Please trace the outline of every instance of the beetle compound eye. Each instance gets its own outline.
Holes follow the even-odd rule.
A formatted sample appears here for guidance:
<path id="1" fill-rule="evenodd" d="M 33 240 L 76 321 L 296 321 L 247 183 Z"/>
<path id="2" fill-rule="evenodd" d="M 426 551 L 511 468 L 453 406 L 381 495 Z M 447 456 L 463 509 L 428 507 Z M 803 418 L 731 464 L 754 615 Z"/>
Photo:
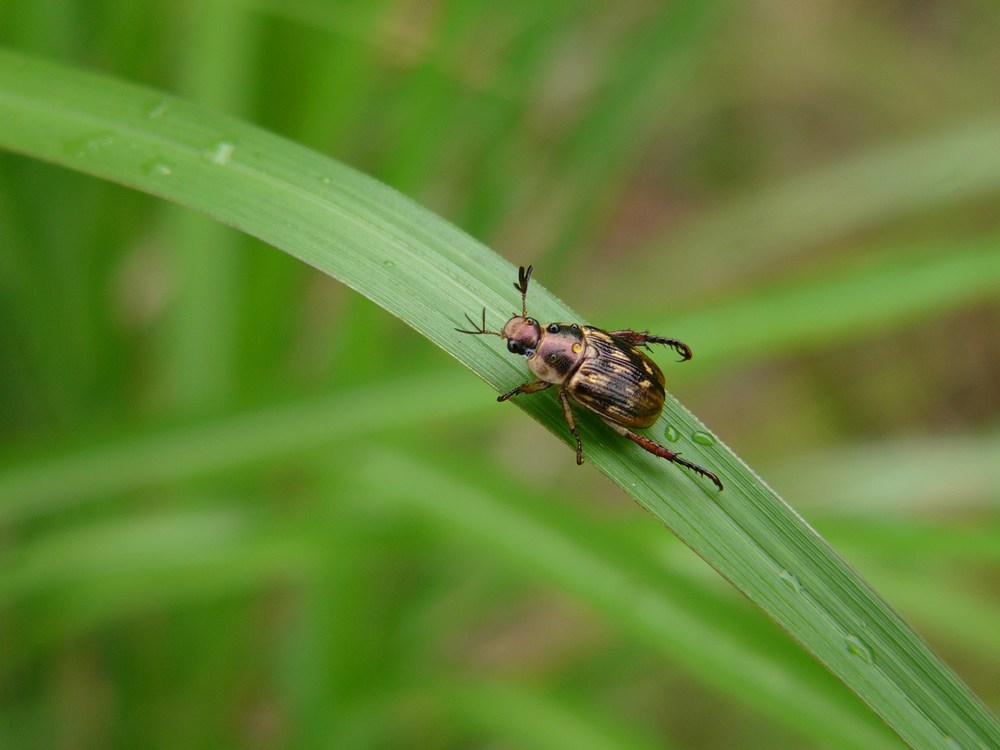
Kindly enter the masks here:
<path id="1" fill-rule="evenodd" d="M 549 333 L 558 333 L 560 329 L 559 325 L 555 323 L 553 323 L 548 326 L 548 329 L 547 329 Z"/>
<path id="2" fill-rule="evenodd" d="M 522 348 L 518 341 L 508 340 L 507 345 L 509 352 L 516 354 L 522 354 Z"/>

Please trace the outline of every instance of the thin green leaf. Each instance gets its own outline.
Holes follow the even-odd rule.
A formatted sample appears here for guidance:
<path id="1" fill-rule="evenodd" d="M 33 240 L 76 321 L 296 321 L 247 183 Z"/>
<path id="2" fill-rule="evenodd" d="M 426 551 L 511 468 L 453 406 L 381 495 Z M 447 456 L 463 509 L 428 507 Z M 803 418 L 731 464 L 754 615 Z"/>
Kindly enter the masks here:
<path id="1" fill-rule="evenodd" d="M 707 213 L 690 226 L 655 243 L 660 249 L 635 256 L 663 258 L 659 268 L 644 269 L 646 279 L 664 278 L 665 274 L 700 277 L 697 269 L 713 269 L 707 276 L 737 281 L 766 264 L 775 265 L 807 246 L 830 242 L 834 238 L 874 227 L 901 216 L 995 194 L 1000 186 L 1000 150 L 996 146 L 1000 133 L 1000 122 L 994 119 L 960 122 L 950 128 L 902 142 L 879 147 L 754 192 Z M 635 270 L 625 266 L 616 271 L 626 279 Z M 652 285 L 639 289 L 646 294 Z"/>
<path id="2" fill-rule="evenodd" d="M 209 473 L 249 466 L 264 460 L 273 460 L 385 429 L 372 421 L 370 404 L 377 403 L 393 415 L 393 430 L 410 429 L 425 422 L 430 411 L 440 419 L 457 418 L 494 405 L 481 398 L 482 388 L 467 378 L 444 380 L 435 375 L 394 380 L 386 384 L 362 387 L 343 393 L 190 424 L 163 428 L 62 452 L 50 450 L 42 457 L 24 460 L 0 473 L 0 524 L 11 524 L 120 493 L 171 482 L 182 481 Z"/>
<path id="3" fill-rule="evenodd" d="M 729 601 L 720 601 L 707 594 L 702 583 L 688 580 L 658 562 L 633 539 L 599 523 L 565 519 L 540 495 L 507 485 L 496 476 L 490 477 L 489 491 L 456 477 L 456 472 L 413 456 L 382 452 L 358 467 L 371 492 L 435 518 L 442 527 L 477 552 L 487 548 L 524 570 L 548 580 L 586 602 L 629 635 L 723 693 L 733 696 L 784 726 L 825 747 L 894 748 L 899 741 L 856 714 L 857 705 L 813 663 L 805 663 L 789 652 L 792 644 L 778 643 Z M 474 477 L 490 475 L 481 468 L 468 472 Z"/>

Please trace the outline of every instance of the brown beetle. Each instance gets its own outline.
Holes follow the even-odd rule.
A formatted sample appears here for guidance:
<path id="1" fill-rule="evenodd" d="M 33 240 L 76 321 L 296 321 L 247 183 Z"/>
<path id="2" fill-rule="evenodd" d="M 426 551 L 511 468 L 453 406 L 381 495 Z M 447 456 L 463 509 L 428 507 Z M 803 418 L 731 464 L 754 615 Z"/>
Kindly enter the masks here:
<path id="1" fill-rule="evenodd" d="M 723 485 L 714 473 L 685 459 L 632 429 L 650 427 L 659 417 L 665 401 L 664 377 L 660 369 L 639 347 L 650 349 L 649 343 L 663 344 L 672 348 L 686 361 L 692 357 L 691 348 L 678 340 L 625 329 L 610 332 L 574 323 L 550 323 L 543 326 L 527 315 L 526 296 L 533 266 L 519 268 L 519 281 L 513 285 L 522 295 L 522 314 L 512 316 L 500 332 L 487 330 L 484 307 L 481 326 L 466 315 L 474 330 L 454 329 L 460 333 L 495 335 L 505 340 L 510 353 L 526 356 L 529 368 L 539 379 L 522 384 L 497 398 L 501 402 L 521 393 L 533 393 L 557 384 L 566 422 L 577 442 L 577 464 L 583 464 L 582 443 L 576 428 L 569 397 L 600 417 L 617 432 L 633 441 L 648 452 L 685 467 L 709 479 L 722 491 Z"/>

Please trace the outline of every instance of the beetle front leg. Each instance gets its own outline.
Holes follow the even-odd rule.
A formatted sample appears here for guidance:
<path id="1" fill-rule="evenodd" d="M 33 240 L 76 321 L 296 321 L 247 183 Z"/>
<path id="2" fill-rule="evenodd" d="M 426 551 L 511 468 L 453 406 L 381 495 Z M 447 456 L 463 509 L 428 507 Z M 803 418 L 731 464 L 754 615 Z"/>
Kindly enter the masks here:
<path id="1" fill-rule="evenodd" d="M 522 384 L 502 395 L 497 398 L 498 403 L 505 401 L 516 395 L 523 393 L 533 393 L 550 387 L 552 383 L 540 380 L 538 381 L 533 381 Z"/>
<path id="2" fill-rule="evenodd" d="M 643 346 L 650 350 L 649 343 L 662 344 L 670 347 L 682 357 L 681 361 L 689 360 L 693 357 L 690 347 L 679 340 L 675 339 L 652 335 L 647 331 L 641 332 L 625 329 L 626 330 L 613 331 L 609 332 L 612 336 L 623 340 L 633 346 Z"/>
<path id="3" fill-rule="evenodd" d="M 653 455 L 660 457 L 684 467 L 712 481 L 721 492 L 723 485 L 716 474 L 698 465 L 683 458 L 679 454 L 669 450 L 650 439 L 609 420 L 603 420 L 622 435 L 628 438 Z"/>
<path id="4" fill-rule="evenodd" d="M 577 445 L 577 464 L 582 466 L 583 462 L 582 447 L 582 442 L 578 433 L 572 411 L 567 390 L 563 386 L 559 390 L 559 394 L 563 405 L 564 415 L 570 430 L 576 441 Z"/>

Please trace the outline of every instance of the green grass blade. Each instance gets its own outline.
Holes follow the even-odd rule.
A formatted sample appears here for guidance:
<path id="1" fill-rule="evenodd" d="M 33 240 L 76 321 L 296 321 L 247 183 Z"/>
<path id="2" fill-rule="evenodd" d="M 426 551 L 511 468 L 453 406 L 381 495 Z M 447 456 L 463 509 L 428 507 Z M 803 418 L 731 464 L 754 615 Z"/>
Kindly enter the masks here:
<path id="1" fill-rule="evenodd" d="M 235 312 L 240 291 L 240 238 L 200 216 L 177 210 L 162 211 L 162 241 L 175 250 L 171 256 L 177 276 L 186 280 L 170 309 L 159 347 L 158 369 L 161 387 L 172 401 L 187 407 L 217 403 L 234 390 L 238 366 Z M 224 110 L 240 112 L 247 108 L 253 79 L 243 62 L 253 58 L 254 26 L 247 14 L 228 4 L 209 4 L 197 7 L 196 16 L 186 28 L 189 36 L 179 82 L 180 90 L 196 101 L 211 101 Z M 199 250 L 212 245 L 213 253 L 208 257 Z"/>
<path id="2" fill-rule="evenodd" d="M 358 466 L 370 493 L 383 495 L 388 501 L 435 518 L 442 529 L 462 542 L 461 555 L 475 556 L 487 550 L 536 577 L 544 578 L 587 603 L 628 635 L 710 685 L 822 747 L 892 748 L 899 742 L 867 716 L 857 714 L 857 704 L 811 662 L 805 663 L 789 642 L 780 643 L 730 601 L 722 601 L 708 593 L 702 582 L 688 580 L 662 564 L 631 537 L 601 522 L 564 519 L 541 493 L 523 490 L 504 481 L 496 470 L 474 465 L 465 467 L 465 479 L 444 461 L 420 460 L 424 457 L 383 452 Z M 489 477 L 488 490 L 467 479 Z"/>
<path id="3" fill-rule="evenodd" d="M 459 231 L 384 186 L 318 154 L 247 125 L 157 93 L 5 52 L 0 53 L 0 146 L 156 194 L 208 214 L 280 248 L 343 281 L 406 322 L 497 388 L 523 380 L 522 365 L 490 340 L 458 335 L 451 328 L 485 304 L 489 321 L 496 326 L 516 305 L 510 265 Z M 703 426 L 673 399 L 651 434 L 659 438 L 669 423 L 683 438 L 677 445 L 688 458 L 716 469 L 728 486 L 723 494 L 618 439 L 592 418 L 579 421 L 589 461 L 615 481 L 796 638 L 914 747 L 1000 747 L 1000 726 L 977 699 L 868 585 L 788 506 L 720 442 L 708 446 L 690 439 Z M 560 409 L 554 399 L 539 395 L 518 405 L 565 440 Z M 532 313 L 544 319 L 580 319 L 541 285 L 531 289 Z"/>
<path id="4" fill-rule="evenodd" d="M 187 424 L 165 427 L 60 452 L 50 449 L 42 456 L 25 459 L 0 471 L 0 525 L 17 523 L 85 503 L 160 484 L 174 483 L 227 470 L 245 468 L 261 461 L 271 461 L 386 429 L 370 419 L 370 403 L 378 403 L 393 414 L 392 430 L 413 429 L 426 421 L 429 410 L 439 419 L 457 419 L 497 405 L 481 398 L 483 388 L 468 379 L 442 378 L 438 375 L 392 380 L 385 384 L 364 386 L 328 396 Z"/>
<path id="5" fill-rule="evenodd" d="M 571 196 L 562 198 L 567 205 L 560 235 L 555 239 L 547 257 L 556 261 L 564 261 L 587 239 L 589 229 L 606 217 L 609 196 L 621 190 L 622 164 L 633 166 L 644 152 L 643 145 L 664 131 L 665 120 L 674 116 L 679 92 L 691 84 L 693 72 L 711 54 L 712 46 L 709 41 L 728 4 L 725 0 L 686 0 L 662 6 L 657 15 L 644 21 L 636 34 L 624 41 L 625 52 L 615 57 L 615 63 L 608 75 L 609 82 L 579 127 L 571 134 L 564 147 L 565 172 L 548 186 L 548 191 L 557 194 L 572 190 Z"/>
<path id="6" fill-rule="evenodd" d="M 836 267 L 819 269 L 811 275 L 753 289 L 744 294 L 670 316 L 670 329 L 699 344 L 697 353 L 701 369 L 762 359 L 792 351 L 800 351 L 828 346 L 833 342 L 861 342 L 970 305 L 995 299 L 1000 292 L 1000 236 L 922 244 L 918 246 L 873 248 L 860 258 L 839 263 Z"/>
<path id="7" fill-rule="evenodd" d="M 591 706 L 546 694 L 522 685 L 496 682 L 443 684 L 432 691 L 438 701 L 463 717 L 470 725 L 488 728 L 498 736 L 509 738 L 511 745 L 517 747 L 560 750 L 569 747 L 585 750 L 668 750 L 672 747 L 643 736 L 635 727 L 619 725 L 607 720 Z"/>
<path id="8" fill-rule="evenodd" d="M 697 275 L 696 267 L 711 267 L 715 276 L 735 281 L 766 263 L 775 264 L 804 247 L 824 243 L 851 232 L 860 232 L 894 218 L 995 195 L 1000 183 L 1000 149 L 996 148 L 1000 127 L 996 119 L 965 120 L 947 130 L 878 148 L 783 181 L 707 213 L 686 229 L 655 243 L 661 251 L 651 253 L 672 261 L 658 271 Z"/>

